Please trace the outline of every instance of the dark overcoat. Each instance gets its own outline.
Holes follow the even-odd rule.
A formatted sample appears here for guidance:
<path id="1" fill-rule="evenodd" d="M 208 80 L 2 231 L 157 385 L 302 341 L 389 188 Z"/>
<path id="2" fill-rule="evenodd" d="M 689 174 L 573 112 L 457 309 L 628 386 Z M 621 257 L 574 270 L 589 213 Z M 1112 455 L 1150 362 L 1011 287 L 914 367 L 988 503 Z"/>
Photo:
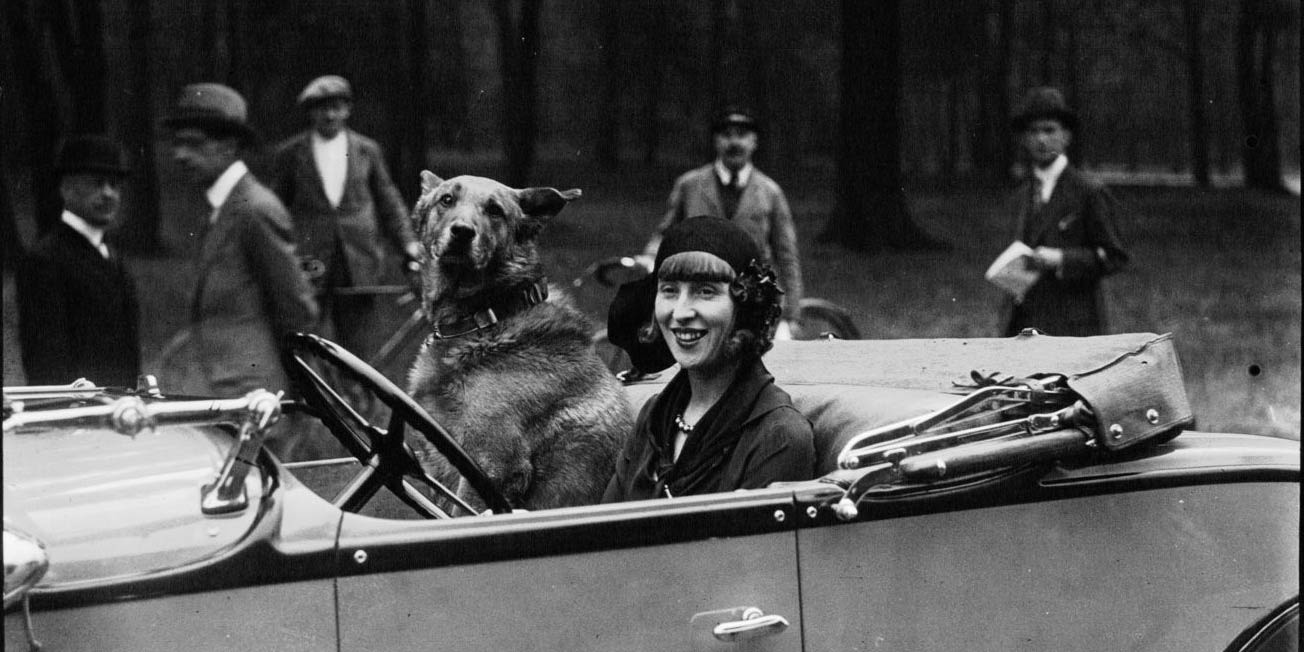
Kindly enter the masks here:
<path id="1" fill-rule="evenodd" d="M 68 384 L 82 376 L 99 385 L 135 387 L 140 368 L 138 330 L 138 306 L 134 285 L 117 255 L 107 259 L 80 233 L 61 222 L 40 239 L 18 268 L 19 331 L 24 369 L 29 385 Z"/>
<path id="2" fill-rule="evenodd" d="M 293 219 L 300 255 L 309 256 L 329 265 L 333 262 L 339 246 L 348 272 L 331 278 L 346 279 L 353 285 L 372 285 L 380 283 L 385 257 L 380 234 L 384 235 L 401 253 L 414 238 L 408 219 L 408 211 L 387 169 L 381 148 L 374 140 L 352 131 L 347 131 L 348 159 L 344 190 L 339 206 L 332 207 L 326 195 L 321 177 L 313 157 L 311 131 L 305 131 L 282 142 L 276 149 L 270 186 L 286 205 Z"/>
<path id="3" fill-rule="evenodd" d="M 1086 336 L 1106 333 L 1107 327 L 1101 280 L 1123 268 L 1129 260 L 1116 222 L 1118 209 L 1116 200 L 1103 184 L 1087 178 L 1070 165 L 1060 176 L 1048 201 L 1038 211 L 1033 208 L 1031 180 L 1025 180 L 1014 193 L 1009 210 L 1019 217 L 1015 237 L 1034 249 L 1041 246 L 1063 249 L 1064 265 L 1056 272 L 1046 272 L 1019 302 L 1009 299 L 1004 310 L 1005 336 L 1012 336 L 1029 326 L 1054 336 Z"/>

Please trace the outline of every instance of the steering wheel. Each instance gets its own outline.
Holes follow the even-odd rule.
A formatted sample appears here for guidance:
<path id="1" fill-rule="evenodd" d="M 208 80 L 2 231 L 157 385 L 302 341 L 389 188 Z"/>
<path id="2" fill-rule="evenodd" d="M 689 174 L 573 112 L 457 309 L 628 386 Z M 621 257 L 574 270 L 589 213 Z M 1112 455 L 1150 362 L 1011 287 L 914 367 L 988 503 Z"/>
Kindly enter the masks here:
<path id="1" fill-rule="evenodd" d="M 414 481 L 431 489 L 470 514 L 477 511 L 424 470 L 404 437 L 405 426 L 409 425 L 428 439 L 462 476 L 493 513 L 510 513 L 511 506 L 484 472 L 449 433 L 409 396 L 376 370 L 337 344 L 315 335 L 294 332 L 284 338 L 286 370 L 302 393 L 308 405 L 320 413 L 323 422 L 334 436 L 362 465 L 362 469 L 333 499 L 333 504 L 345 511 L 358 513 L 383 486 L 425 518 L 448 518 L 449 514 L 424 495 L 413 485 Z M 305 359 L 305 354 L 321 360 L 358 382 L 392 411 L 389 427 L 382 429 L 372 424 L 352 407 Z"/>

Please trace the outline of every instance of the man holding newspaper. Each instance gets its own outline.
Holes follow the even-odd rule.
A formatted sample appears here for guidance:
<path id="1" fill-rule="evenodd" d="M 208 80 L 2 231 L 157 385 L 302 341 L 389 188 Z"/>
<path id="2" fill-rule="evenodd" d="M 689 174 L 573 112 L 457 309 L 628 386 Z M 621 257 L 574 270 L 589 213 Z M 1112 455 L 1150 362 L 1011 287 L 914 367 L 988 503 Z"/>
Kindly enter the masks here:
<path id="1" fill-rule="evenodd" d="M 986 277 L 1008 293 L 1004 334 L 1011 337 L 1028 327 L 1056 336 L 1088 336 L 1107 332 L 1100 279 L 1123 268 L 1129 260 L 1115 223 L 1116 201 L 1105 187 L 1071 167 L 1065 153 L 1079 121 L 1056 88 L 1033 88 L 1012 120 L 1027 156 L 1029 172 L 1010 202 L 1009 212 L 1018 217 L 1014 243 L 993 263 Z"/>

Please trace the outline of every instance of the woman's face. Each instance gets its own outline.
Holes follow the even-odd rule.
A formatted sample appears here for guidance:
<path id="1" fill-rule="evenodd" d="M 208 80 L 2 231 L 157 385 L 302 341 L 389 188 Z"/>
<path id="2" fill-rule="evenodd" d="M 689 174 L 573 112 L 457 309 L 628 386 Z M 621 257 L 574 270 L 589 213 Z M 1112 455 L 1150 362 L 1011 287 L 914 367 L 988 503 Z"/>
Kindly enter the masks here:
<path id="1" fill-rule="evenodd" d="M 674 358 L 684 370 L 710 372 L 726 362 L 724 354 L 726 344 L 733 331 L 737 309 L 729 292 L 729 284 L 721 281 L 664 281 L 658 281 L 654 312 L 656 323 Z"/>

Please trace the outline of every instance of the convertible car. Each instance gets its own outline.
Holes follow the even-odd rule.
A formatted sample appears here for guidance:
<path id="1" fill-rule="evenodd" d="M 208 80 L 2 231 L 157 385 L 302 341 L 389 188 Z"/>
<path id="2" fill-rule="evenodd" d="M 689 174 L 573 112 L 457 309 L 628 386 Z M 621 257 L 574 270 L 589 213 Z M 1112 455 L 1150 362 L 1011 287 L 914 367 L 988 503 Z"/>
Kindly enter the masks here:
<path id="1" fill-rule="evenodd" d="M 1253 435 L 1196 431 L 1171 338 L 1149 334 L 1057 339 L 1032 332 L 1006 339 L 780 342 L 764 360 L 816 428 L 817 477 L 757 490 L 530 512 L 514 511 L 452 437 L 397 387 L 330 342 L 307 335 L 292 337 L 288 356 L 302 400 L 288 401 L 266 390 L 224 399 L 169 395 L 166 382 L 144 377 L 137 388 L 103 388 L 86 381 L 63 386 L 5 388 L 3 441 L 5 650 L 241 650 L 1085 650 L 1257 651 L 1299 649 L 1299 442 Z M 405 439 L 430 438 L 491 508 L 478 516 L 445 518 L 446 491 L 420 470 Z M 339 440 L 351 458 L 282 463 L 262 445 L 270 428 L 304 427 Z M 330 367 L 368 386 L 392 416 L 370 424 L 327 380 Z M 664 386 L 669 373 L 626 383 L 634 409 Z"/>

